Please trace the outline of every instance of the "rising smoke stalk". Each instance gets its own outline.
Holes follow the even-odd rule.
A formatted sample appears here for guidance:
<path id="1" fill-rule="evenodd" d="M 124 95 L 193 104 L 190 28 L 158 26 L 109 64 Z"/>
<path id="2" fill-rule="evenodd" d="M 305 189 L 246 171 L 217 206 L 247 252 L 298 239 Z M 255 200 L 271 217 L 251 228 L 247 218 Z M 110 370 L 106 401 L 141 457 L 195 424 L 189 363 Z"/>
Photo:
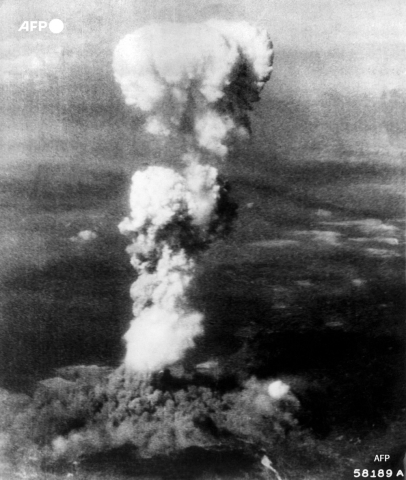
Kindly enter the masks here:
<path id="1" fill-rule="evenodd" d="M 115 79 L 120 84 L 126 104 L 146 114 L 145 127 L 148 134 L 161 136 L 169 142 L 184 141 L 185 150 L 182 156 L 183 169 L 179 172 L 162 165 L 151 167 L 133 174 L 130 197 L 130 215 L 119 224 L 120 231 L 131 238 L 132 243 L 128 249 L 132 264 L 139 275 L 131 288 L 134 318 L 125 337 L 128 346 L 124 364 L 134 372 L 151 373 L 180 360 L 186 350 L 194 345 L 194 338 L 202 332 L 203 314 L 192 309 L 187 294 L 193 279 L 198 255 L 220 234 L 227 230 L 226 224 L 230 218 L 220 206 L 227 203 L 227 189 L 221 180 L 214 164 L 227 155 L 230 142 L 235 138 L 247 136 L 249 129 L 248 111 L 269 78 L 272 68 L 272 45 L 266 31 L 245 23 L 212 20 L 201 24 L 155 24 L 143 27 L 123 38 L 115 49 L 113 63 Z"/>

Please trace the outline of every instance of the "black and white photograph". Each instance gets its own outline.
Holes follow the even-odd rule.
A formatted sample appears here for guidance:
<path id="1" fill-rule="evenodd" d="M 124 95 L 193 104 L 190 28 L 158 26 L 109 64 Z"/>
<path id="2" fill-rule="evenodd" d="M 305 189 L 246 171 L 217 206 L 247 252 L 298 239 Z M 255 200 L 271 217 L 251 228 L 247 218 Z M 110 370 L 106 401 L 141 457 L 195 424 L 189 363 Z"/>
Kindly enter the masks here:
<path id="1" fill-rule="evenodd" d="M 348 480 L 356 478 L 406 478 L 406 296 L 405 265 L 406 60 L 406 2 L 399 0 L 0 0 L 0 480 Z"/>

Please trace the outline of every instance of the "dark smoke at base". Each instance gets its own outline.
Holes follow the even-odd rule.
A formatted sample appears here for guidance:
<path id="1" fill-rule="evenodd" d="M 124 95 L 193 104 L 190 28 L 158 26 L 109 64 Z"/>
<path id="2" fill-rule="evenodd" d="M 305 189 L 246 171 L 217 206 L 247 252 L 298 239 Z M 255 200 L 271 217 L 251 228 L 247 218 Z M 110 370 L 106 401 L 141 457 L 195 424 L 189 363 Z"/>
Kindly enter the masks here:
<path id="1" fill-rule="evenodd" d="M 32 400 L 22 395 L 16 402 L 16 397 L 3 392 L 0 398 L 3 412 L 1 430 L 7 432 L 7 442 L 3 442 L 1 453 L 17 465 L 36 462 L 39 467 L 60 462 L 73 462 L 91 455 L 128 445 L 135 448 L 138 456 L 144 458 L 175 453 L 191 447 L 237 449 L 248 443 L 259 449 L 269 449 L 297 425 L 296 415 L 301 405 L 288 386 L 279 381 L 268 382 L 251 379 L 241 388 L 226 392 L 207 386 L 197 386 L 174 377 L 168 373 L 154 375 L 148 379 L 130 373 L 123 367 L 115 371 L 106 368 L 78 366 L 59 369 L 59 377 L 40 382 Z"/>
<path id="2" fill-rule="evenodd" d="M 15 439 L 10 438 L 10 445 L 18 445 L 22 431 L 30 445 L 26 445 L 27 452 L 39 445 L 41 458 L 52 461 L 62 458 L 70 460 L 129 444 L 143 457 L 169 453 L 195 446 L 207 448 L 224 444 L 232 445 L 246 437 L 257 443 L 271 443 L 296 423 L 293 414 L 299 407 L 299 402 L 282 382 L 260 382 L 254 379 L 235 392 L 223 393 L 216 389 L 193 385 L 179 388 L 156 375 L 160 370 L 181 360 L 186 350 L 193 347 L 195 337 L 203 334 L 203 314 L 195 310 L 188 297 L 200 255 L 214 240 L 228 232 L 236 210 L 228 196 L 228 189 L 216 168 L 228 153 L 230 144 L 238 137 L 245 138 L 249 133 L 248 112 L 270 76 L 272 68 L 272 46 L 267 32 L 242 22 L 209 21 L 204 24 L 176 25 L 167 24 L 146 26 L 123 38 L 114 51 L 113 70 L 128 105 L 146 114 L 145 126 L 153 141 L 158 137 L 169 147 L 180 144 L 178 172 L 166 166 L 155 166 L 134 173 L 130 193 L 130 213 L 119 225 L 120 232 L 128 236 L 132 243 L 127 249 L 138 277 L 131 287 L 134 317 L 125 336 L 127 351 L 122 368 L 96 381 L 90 377 L 73 381 L 64 377 L 44 381 L 35 393 L 33 401 L 21 415 Z"/>

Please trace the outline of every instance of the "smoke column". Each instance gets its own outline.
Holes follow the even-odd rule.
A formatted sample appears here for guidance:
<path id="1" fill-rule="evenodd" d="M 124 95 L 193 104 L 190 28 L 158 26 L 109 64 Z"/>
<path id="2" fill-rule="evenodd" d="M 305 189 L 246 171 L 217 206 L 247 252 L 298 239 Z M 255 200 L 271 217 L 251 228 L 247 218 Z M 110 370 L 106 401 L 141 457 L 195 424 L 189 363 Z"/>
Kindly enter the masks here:
<path id="1" fill-rule="evenodd" d="M 270 76 L 272 68 L 272 44 L 266 31 L 251 26 L 245 22 L 231 22 L 212 20 L 201 24 L 154 24 L 143 27 L 124 37 L 116 47 L 113 60 L 114 75 L 122 90 L 126 104 L 145 114 L 145 129 L 152 136 L 160 136 L 171 144 L 182 145 L 181 167 L 178 172 L 166 166 L 152 166 L 133 175 L 130 197 L 130 215 L 120 223 L 119 230 L 133 241 L 128 248 L 132 264 L 139 275 L 131 288 L 134 318 L 125 336 L 127 351 L 124 362 L 127 368 L 139 373 L 150 373 L 180 360 L 187 349 L 193 347 L 195 336 L 202 334 L 202 314 L 193 310 L 188 301 L 188 290 L 192 282 L 199 253 L 208 247 L 215 238 L 228 230 L 230 217 L 227 213 L 227 187 L 220 179 L 216 165 L 226 157 L 230 143 L 236 138 L 249 136 L 249 111 Z"/>

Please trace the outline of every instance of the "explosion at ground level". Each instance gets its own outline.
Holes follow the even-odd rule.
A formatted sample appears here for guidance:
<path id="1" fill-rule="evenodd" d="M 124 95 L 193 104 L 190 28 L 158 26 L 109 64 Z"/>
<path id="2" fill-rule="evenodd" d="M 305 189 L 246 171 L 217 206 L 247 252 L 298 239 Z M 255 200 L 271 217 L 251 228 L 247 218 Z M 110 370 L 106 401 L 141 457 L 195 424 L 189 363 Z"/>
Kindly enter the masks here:
<path id="1" fill-rule="evenodd" d="M 244 219 L 241 235 L 221 261 L 198 258 L 222 226 L 222 185 L 215 167 L 225 156 L 233 139 L 246 136 L 249 129 L 247 110 L 258 97 L 271 71 L 272 53 L 268 35 L 243 23 L 229 27 L 221 21 L 179 29 L 166 25 L 143 29 L 126 38 L 117 54 L 115 75 L 122 88 L 127 105 L 142 110 L 146 116 L 145 129 L 150 138 L 178 150 L 177 170 L 152 166 L 134 174 L 130 211 L 122 229 L 131 237 L 130 259 L 137 272 L 129 274 L 118 259 L 125 246 L 100 228 L 97 235 L 75 235 L 73 248 L 84 248 L 85 242 L 96 242 L 86 254 L 68 257 L 64 243 L 64 259 L 30 272 L 26 265 L 8 281 L 11 294 L 3 313 L 12 319 L 3 331 L 6 339 L 18 338 L 17 344 L 4 344 L 4 371 L 33 358 L 56 356 L 55 365 L 67 365 L 97 351 L 101 343 L 115 363 L 122 333 L 116 325 L 132 318 L 126 299 L 129 283 L 138 275 L 131 292 L 133 322 L 126 336 L 128 374 L 124 368 L 74 367 L 57 371 L 56 378 L 42 379 L 27 396 L 1 391 L 1 446 L 6 474 L 38 478 L 46 476 L 123 477 L 146 474 L 166 478 L 198 478 L 205 474 L 190 465 L 196 461 L 217 464 L 220 456 L 229 464 L 223 476 L 264 477 L 272 464 L 288 478 L 335 478 L 343 478 L 357 466 L 364 465 L 372 450 L 403 443 L 404 421 L 399 419 L 400 399 L 405 388 L 397 373 L 402 369 L 401 353 L 404 343 L 399 321 L 401 224 L 396 218 L 350 217 L 355 213 L 313 202 L 305 220 L 302 202 L 275 194 L 282 189 L 252 186 L 245 177 L 238 180 L 246 189 L 241 193 Z M 173 368 L 161 374 L 157 371 L 185 356 L 184 365 L 193 365 L 192 371 L 176 375 Z M 64 336 L 80 342 L 64 357 L 57 348 L 67 348 Z M 168 49 L 165 38 L 168 32 L 179 48 Z M 201 360 L 210 360 L 203 366 L 192 360 L 210 347 Z M 200 261 L 207 268 L 200 278 L 194 277 Z M 24 335 L 35 338 L 28 356 Z M 157 338 L 170 349 L 152 350 Z M 213 378 L 206 376 L 213 364 L 217 370 Z M 33 187 L 34 198 L 40 197 L 40 187 Z M 28 378 L 32 365 L 23 365 Z M 83 287 L 91 292 L 83 301 Z M 180 470 L 181 463 L 188 464 L 187 472 Z M 85 323 L 84 333 L 75 335 Z M 207 373 L 199 376 L 193 368 Z M 242 471 L 232 470 L 232 462 Z"/>
<path id="2" fill-rule="evenodd" d="M 271 458 L 270 466 L 286 478 L 293 479 L 300 478 L 304 468 L 313 474 L 310 478 L 327 478 L 348 479 L 353 465 L 368 466 L 368 452 L 383 445 L 385 438 L 374 434 L 351 437 L 351 430 L 345 429 L 324 433 L 320 439 L 306 423 L 307 408 L 317 408 L 311 400 L 323 394 L 320 389 L 298 377 L 285 378 L 286 383 L 279 380 L 259 380 L 252 378 L 242 385 L 220 377 L 194 372 L 185 373 L 178 369 L 145 376 L 131 374 L 122 367 L 116 370 L 92 366 L 59 368 L 58 376 L 39 382 L 32 398 L 2 391 L 0 399 L 2 408 L 1 426 L 3 431 L 2 446 L 3 471 L 13 468 L 33 479 L 47 475 L 56 480 L 69 474 L 75 478 L 125 478 L 130 472 L 133 477 L 170 479 L 203 478 L 241 478 L 264 479 L 269 471 L 264 467 Z M 401 459 L 401 453 L 394 441 L 401 439 L 404 425 L 398 419 L 386 434 L 392 456 L 392 467 Z"/>

